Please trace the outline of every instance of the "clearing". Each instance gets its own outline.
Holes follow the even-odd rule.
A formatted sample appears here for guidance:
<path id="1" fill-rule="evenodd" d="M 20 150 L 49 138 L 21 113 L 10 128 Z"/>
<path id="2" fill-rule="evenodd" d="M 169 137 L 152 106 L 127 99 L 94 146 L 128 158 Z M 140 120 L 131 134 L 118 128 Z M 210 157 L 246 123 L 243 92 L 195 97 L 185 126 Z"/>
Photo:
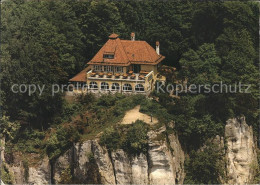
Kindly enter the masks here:
<path id="1" fill-rule="evenodd" d="M 122 124 L 131 124 L 137 120 L 141 120 L 148 124 L 152 125 L 158 123 L 158 120 L 154 117 L 152 117 L 152 123 L 151 120 L 151 116 L 147 115 L 148 114 L 144 114 L 140 112 L 139 113 L 140 107 L 140 105 L 136 106 L 134 109 L 127 111 L 127 112 L 124 117 L 121 123 Z"/>

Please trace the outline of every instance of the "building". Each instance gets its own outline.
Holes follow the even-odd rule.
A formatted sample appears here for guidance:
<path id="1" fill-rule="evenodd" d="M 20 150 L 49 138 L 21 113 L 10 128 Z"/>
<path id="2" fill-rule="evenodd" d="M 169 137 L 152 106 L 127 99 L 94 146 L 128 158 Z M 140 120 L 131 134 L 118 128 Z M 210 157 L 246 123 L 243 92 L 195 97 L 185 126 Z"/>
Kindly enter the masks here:
<path id="1" fill-rule="evenodd" d="M 162 76 L 158 75 L 158 69 L 161 65 L 162 62 L 165 57 L 160 54 L 159 42 L 155 42 L 156 50 L 145 41 L 135 40 L 135 33 L 131 33 L 131 40 L 121 40 L 117 34 L 113 33 L 109 37 L 108 41 L 104 45 L 92 59 L 88 63 L 88 67 L 69 80 L 76 87 L 78 84 L 85 85 L 85 88 L 80 88 L 72 91 L 75 93 L 82 92 L 105 93 L 109 92 L 112 93 L 116 92 L 125 93 L 140 93 L 149 94 L 154 88 L 155 82 L 164 80 Z"/>

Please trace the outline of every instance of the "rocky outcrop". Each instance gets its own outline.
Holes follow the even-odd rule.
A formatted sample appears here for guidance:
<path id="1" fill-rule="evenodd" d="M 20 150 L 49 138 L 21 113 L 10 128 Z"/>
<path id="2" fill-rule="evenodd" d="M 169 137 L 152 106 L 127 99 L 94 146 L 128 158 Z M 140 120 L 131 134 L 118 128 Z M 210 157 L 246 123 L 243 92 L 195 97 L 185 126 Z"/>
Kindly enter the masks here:
<path id="1" fill-rule="evenodd" d="M 142 153 L 136 156 L 130 156 L 125 152 L 123 150 L 119 149 L 111 154 L 112 160 L 114 167 L 115 176 L 117 185 L 118 184 L 148 184 L 149 180 L 148 175 L 148 163 L 146 155 L 142 154 Z"/>
<path id="2" fill-rule="evenodd" d="M 175 184 L 177 183 L 182 184 L 185 176 L 184 171 L 184 153 L 182 150 L 178 140 L 174 134 L 171 134 L 166 140 L 156 141 L 156 137 L 166 131 L 166 127 L 163 127 L 156 132 L 151 130 L 148 134 L 149 138 L 149 149 L 148 153 L 149 159 L 149 182 L 152 184 Z"/>
<path id="3" fill-rule="evenodd" d="M 71 169 L 73 164 L 73 153 L 74 147 L 71 148 L 71 149 L 67 151 L 61 156 L 56 160 L 53 166 L 53 177 L 52 177 L 55 183 L 58 183 L 62 181 L 61 176 L 63 172 L 67 169 Z"/>
<path id="4" fill-rule="evenodd" d="M 95 183 L 110 184 L 168 184 L 183 183 L 184 175 L 184 155 L 177 137 L 173 133 L 165 138 L 166 128 L 162 127 L 156 131 L 151 131 L 148 133 L 149 139 L 149 143 L 148 152 L 145 154 L 142 153 L 135 156 L 131 156 L 121 149 L 119 149 L 110 153 L 103 147 L 99 145 L 98 140 L 92 140 L 86 141 L 80 144 L 77 144 L 60 157 L 57 160 L 54 166 L 54 178 L 56 183 L 60 181 L 61 174 L 66 168 L 70 167 L 73 174 L 80 182 L 88 183 L 87 179 L 91 164 L 90 157 L 93 157 L 95 169 L 90 170 L 95 170 L 99 174 L 100 182 Z M 159 135 L 163 135 L 163 139 L 158 141 Z"/>
<path id="5" fill-rule="evenodd" d="M 46 156 L 40 161 L 38 162 L 40 163 L 35 166 L 31 167 L 27 167 L 29 168 L 28 175 L 28 184 L 48 184 L 50 183 L 51 173 L 51 168 L 50 166 L 48 157 Z"/>
<path id="6" fill-rule="evenodd" d="M 108 153 L 106 149 L 101 147 L 96 140 L 89 140 L 82 143 L 78 143 L 75 145 L 64 154 L 57 159 L 54 166 L 54 180 L 56 184 L 62 181 L 61 176 L 62 172 L 63 172 L 68 168 L 70 168 L 70 172 L 72 173 L 76 180 L 76 182 L 87 183 L 115 184 L 115 179 L 112 164 Z M 97 174 L 93 174 L 94 170 L 98 174 L 98 180 L 96 178 L 96 181 L 92 179 L 94 175 L 97 175 Z"/>
<path id="7" fill-rule="evenodd" d="M 130 160 L 126 153 L 122 150 L 117 150 L 116 152 L 112 152 L 112 154 L 111 155 L 114 166 L 115 176 L 117 185 L 118 184 L 131 184 L 132 180 L 132 170 Z"/>
<path id="8" fill-rule="evenodd" d="M 108 152 L 105 148 L 101 147 L 95 139 L 93 142 L 92 140 L 92 147 L 93 153 L 95 160 L 96 164 L 97 164 L 99 172 L 101 176 L 101 182 L 104 184 L 114 184 L 116 183 L 115 179 L 113 166 L 111 160 L 111 159 Z"/>
<path id="9" fill-rule="evenodd" d="M 228 119 L 225 129 L 225 136 L 227 144 L 227 149 L 226 153 L 227 161 L 227 183 L 234 184 L 243 184 L 250 183 L 254 175 L 254 171 L 253 167 L 257 160 L 256 151 L 256 147 L 253 138 L 253 131 L 252 127 L 247 125 L 244 117 L 239 118 Z"/>
<path id="10" fill-rule="evenodd" d="M 184 180 L 185 176 L 184 167 L 185 155 L 178 138 L 177 135 L 173 134 L 169 134 L 168 137 L 170 148 L 172 149 L 171 154 L 172 154 L 173 168 L 175 176 L 175 180 L 176 184 L 182 184 Z"/>
<path id="11" fill-rule="evenodd" d="M 49 160 L 47 156 L 45 156 L 41 161 L 40 159 L 38 163 L 33 165 L 34 166 L 29 166 L 25 165 L 25 163 L 18 159 L 15 160 L 13 165 L 10 165 L 6 164 L 11 175 L 14 179 L 14 184 L 48 184 L 50 183 L 51 173 L 51 168 L 49 162 Z"/>
<path id="12" fill-rule="evenodd" d="M 81 143 L 77 143 L 56 160 L 51 167 L 48 157 L 44 157 L 32 166 L 26 166 L 21 158 L 14 158 L 12 162 L 7 164 L 9 170 L 12 174 L 15 184 L 23 184 L 27 183 L 34 184 L 49 184 L 52 178 L 56 184 L 63 181 L 64 171 L 69 168 L 72 178 L 72 183 L 99 184 L 182 184 L 185 176 L 184 169 L 184 153 L 180 144 L 177 136 L 174 132 L 170 132 L 174 127 L 173 123 L 169 123 L 170 128 L 166 131 L 164 126 L 156 130 L 152 130 L 148 132 L 148 145 L 147 152 L 136 155 L 135 156 L 127 154 L 124 150 L 120 149 L 110 152 L 104 147 L 99 144 L 98 139 L 85 141 Z M 252 168 L 256 162 L 256 147 L 253 140 L 253 128 L 247 125 L 244 118 L 228 119 L 225 129 L 225 138 L 217 136 L 213 142 L 215 142 L 225 149 L 226 155 L 226 170 L 227 178 L 222 177 L 223 183 L 239 184 L 250 183 L 254 175 L 254 168 Z"/>
<path id="13" fill-rule="evenodd" d="M 132 172 L 132 184 L 148 184 L 149 180 L 148 179 L 149 174 L 148 173 L 148 161 L 146 155 L 145 155 L 141 153 L 140 155 L 134 157 L 131 162 Z"/>

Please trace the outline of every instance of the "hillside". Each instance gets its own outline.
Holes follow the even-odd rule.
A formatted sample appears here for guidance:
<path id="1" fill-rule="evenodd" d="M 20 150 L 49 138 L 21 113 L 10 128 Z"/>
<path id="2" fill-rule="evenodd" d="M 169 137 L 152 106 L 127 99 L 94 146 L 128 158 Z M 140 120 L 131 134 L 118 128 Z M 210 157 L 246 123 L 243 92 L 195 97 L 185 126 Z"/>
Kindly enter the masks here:
<path id="1" fill-rule="evenodd" d="M 259 3 L 248 1 L 203 2 L 187 1 L 126 1 L 61 1 L 7 0 L 1 3 L 1 86 L 0 93 L 1 117 L 0 121 L 1 179 L 5 183 L 90 183 L 145 184 L 178 183 L 183 184 L 260 183 L 259 120 Z M 72 97 L 66 96 L 66 91 L 53 92 L 55 87 L 66 86 L 71 78 L 88 66 L 86 64 L 102 47 L 111 33 L 117 33 L 121 39 L 130 40 L 130 32 L 135 32 L 135 39 L 145 41 L 155 48 L 155 41 L 160 41 L 160 52 L 165 58 L 159 75 L 166 79 L 164 87 L 157 83 L 155 89 L 149 96 L 114 94 L 89 94 Z M 152 116 L 154 123 L 147 123 Z"/>

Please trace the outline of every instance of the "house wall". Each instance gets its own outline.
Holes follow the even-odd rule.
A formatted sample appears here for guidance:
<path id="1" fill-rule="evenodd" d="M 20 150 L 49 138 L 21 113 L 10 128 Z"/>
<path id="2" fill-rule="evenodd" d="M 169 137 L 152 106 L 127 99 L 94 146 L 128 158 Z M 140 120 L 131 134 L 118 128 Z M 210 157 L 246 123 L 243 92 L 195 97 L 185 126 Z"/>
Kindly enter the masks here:
<path id="1" fill-rule="evenodd" d="M 154 74 L 157 74 L 157 65 L 141 65 L 141 69 L 142 71 L 146 71 L 151 72 L 149 71 L 154 71 Z"/>
<path id="2" fill-rule="evenodd" d="M 123 73 L 127 73 L 128 69 L 128 67 L 123 67 Z"/>
<path id="3" fill-rule="evenodd" d="M 92 82 L 96 82 L 98 86 L 98 90 L 88 90 L 88 91 L 96 93 L 100 92 L 104 92 L 105 91 L 101 90 L 101 83 L 104 82 L 108 83 L 109 87 L 109 92 L 112 88 L 112 84 L 114 83 L 118 83 L 120 87 L 120 90 L 116 92 L 129 93 L 139 93 L 148 94 L 152 89 L 152 85 L 154 84 L 151 84 L 152 80 L 151 80 L 148 82 L 147 80 L 143 81 L 127 81 L 121 80 L 119 81 L 103 79 L 88 79 L 87 81 L 87 85 L 89 85 L 91 81 Z M 135 86 L 138 84 L 142 84 L 144 87 L 144 92 L 136 92 L 135 90 Z M 123 91 L 123 86 L 126 84 L 130 84 L 132 87 L 132 91 L 128 92 Z M 113 91 L 111 92 L 115 92 L 117 91 Z"/>

